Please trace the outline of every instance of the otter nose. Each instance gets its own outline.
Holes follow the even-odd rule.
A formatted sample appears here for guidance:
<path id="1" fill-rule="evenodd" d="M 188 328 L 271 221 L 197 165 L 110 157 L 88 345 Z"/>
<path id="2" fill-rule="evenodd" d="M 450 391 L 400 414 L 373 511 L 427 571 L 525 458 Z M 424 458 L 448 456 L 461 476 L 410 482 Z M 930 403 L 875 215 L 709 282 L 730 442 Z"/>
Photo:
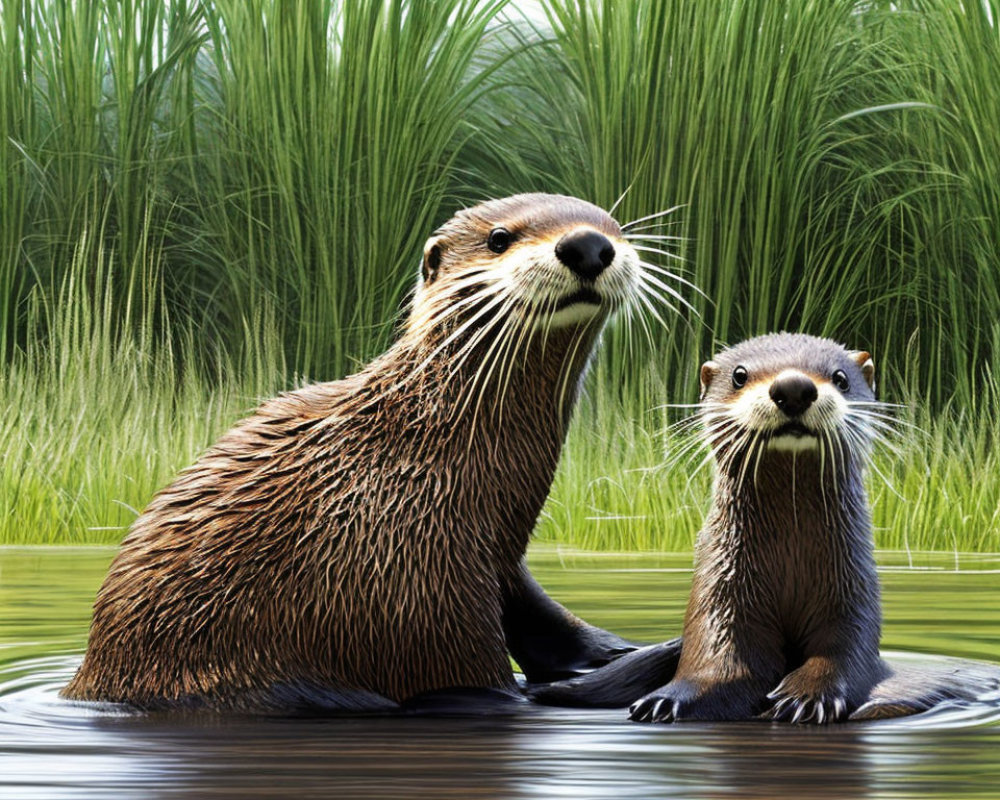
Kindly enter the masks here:
<path id="1" fill-rule="evenodd" d="M 593 281 L 610 265 L 615 255 L 614 247 L 607 237 L 594 230 L 580 229 L 566 234 L 556 243 L 555 252 L 558 259 L 580 278 Z"/>
<path id="2" fill-rule="evenodd" d="M 769 387 L 769 395 L 778 408 L 787 415 L 793 417 L 798 416 L 805 412 L 817 398 L 818 394 L 817 388 L 813 381 L 805 375 L 799 374 L 793 374 L 779 377 Z"/>

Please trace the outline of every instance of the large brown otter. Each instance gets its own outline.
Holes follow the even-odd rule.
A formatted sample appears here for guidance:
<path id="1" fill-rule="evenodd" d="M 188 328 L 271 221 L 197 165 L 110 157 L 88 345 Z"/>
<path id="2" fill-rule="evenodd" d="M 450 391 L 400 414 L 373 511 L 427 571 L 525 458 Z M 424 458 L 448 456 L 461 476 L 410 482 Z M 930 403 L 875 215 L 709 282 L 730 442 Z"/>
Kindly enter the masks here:
<path id="1" fill-rule="evenodd" d="M 755 338 L 724 351 L 701 368 L 702 397 L 699 418 L 717 464 L 713 504 L 697 543 L 695 574 L 685 622 L 680 662 L 676 664 L 676 641 L 640 649 L 592 674 L 531 690 L 537 700 L 557 704 L 621 706 L 640 696 L 630 711 L 636 721 L 773 719 L 820 724 L 846 718 L 871 719 L 915 713 L 945 700 L 973 700 L 998 688 L 999 671 L 989 665 L 951 659 L 923 669 L 885 663 L 879 656 L 881 613 L 871 522 L 863 481 L 872 442 L 887 426 L 884 408 L 874 400 L 874 367 L 868 352 L 850 352 L 829 340 L 798 334 L 778 334 Z"/>
<path id="2" fill-rule="evenodd" d="M 545 595 L 522 561 L 528 539 L 548 492 L 580 383 L 603 323 L 638 290 L 641 262 L 613 218 L 598 207 L 570 197 L 530 194 L 489 202 L 461 212 L 439 229 L 426 245 L 420 282 L 402 335 L 389 350 L 351 378 L 304 387 L 266 402 L 156 496 L 132 527 L 97 598 L 87 651 L 80 670 L 63 692 L 69 698 L 126 702 L 141 708 L 199 707 L 252 710 L 389 708 L 423 693 L 454 687 L 515 688 L 508 650 L 533 681 L 575 674 L 632 648 L 617 636 L 585 624 Z"/>

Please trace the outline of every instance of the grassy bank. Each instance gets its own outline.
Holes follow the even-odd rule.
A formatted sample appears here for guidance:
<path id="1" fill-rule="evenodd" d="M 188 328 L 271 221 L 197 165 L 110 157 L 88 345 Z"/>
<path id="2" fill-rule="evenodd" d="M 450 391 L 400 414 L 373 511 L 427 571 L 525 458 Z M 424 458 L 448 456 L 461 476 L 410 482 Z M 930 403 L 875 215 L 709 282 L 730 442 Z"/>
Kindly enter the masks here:
<path id="1" fill-rule="evenodd" d="M 423 240 L 456 209 L 481 198 L 535 189 L 570 193 L 610 206 L 623 221 L 681 204 L 678 212 L 648 228 L 645 255 L 699 285 L 666 330 L 653 324 L 651 344 L 613 331 L 594 370 L 539 537 L 601 548 L 688 548 L 708 498 L 709 473 L 670 456 L 681 445 L 662 432 L 672 416 L 661 406 L 693 400 L 695 367 L 720 343 L 779 328 L 830 335 L 875 353 L 884 398 L 907 403 L 906 416 L 924 432 L 903 436 L 901 457 L 881 456 L 872 486 L 881 547 L 996 551 L 1000 478 L 995 455 L 1000 407 L 990 368 L 1000 349 L 1000 3 L 931 0 L 887 4 L 845 0 L 785 4 L 767 0 L 547 0 L 544 19 L 524 19 L 502 0 L 356 2 L 289 0 L 126 0 L 114 3 L 14 0 L 3 5 L 0 33 L 0 542 L 113 542 L 156 488 L 262 396 L 305 380 L 341 377 L 385 346 L 414 277 Z"/>
<path id="2" fill-rule="evenodd" d="M 0 405 L 4 410 L 0 448 L 7 454 L 0 466 L 0 491 L 7 511 L 0 519 L 0 544 L 116 543 L 150 496 L 242 414 L 283 385 L 271 368 L 273 352 L 213 374 L 178 374 L 169 358 L 149 361 L 134 346 L 106 353 L 98 340 L 89 349 L 84 345 L 10 368 L 0 387 Z M 712 471 L 700 449 L 684 454 L 691 441 L 668 429 L 668 410 L 623 408 L 620 400 L 594 380 L 574 423 L 559 472 L 536 534 L 540 541 L 600 550 L 689 551 L 708 506 Z M 924 405 L 902 410 L 900 432 L 895 442 L 901 453 L 879 452 L 869 482 L 878 547 L 890 550 L 996 552 L 1000 518 L 1000 408 L 986 402 L 979 412 L 929 412 Z M 94 380 L 94 374 L 114 376 L 110 381 Z"/>

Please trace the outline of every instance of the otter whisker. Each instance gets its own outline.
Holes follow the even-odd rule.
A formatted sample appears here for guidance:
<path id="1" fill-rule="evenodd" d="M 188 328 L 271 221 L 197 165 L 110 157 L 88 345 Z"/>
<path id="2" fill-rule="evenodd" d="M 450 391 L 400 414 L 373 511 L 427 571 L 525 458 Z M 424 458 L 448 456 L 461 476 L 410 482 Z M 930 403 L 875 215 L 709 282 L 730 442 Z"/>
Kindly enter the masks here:
<path id="1" fill-rule="evenodd" d="M 561 413 L 565 414 L 568 407 L 567 402 L 567 394 L 571 391 L 575 392 L 577 387 L 569 387 L 575 372 L 573 366 L 576 362 L 581 347 L 586 337 L 584 330 L 580 329 L 575 335 L 573 345 L 568 355 L 564 360 L 562 367 L 562 373 L 560 382 L 561 386 L 558 396 L 559 400 L 557 406 Z"/>
<path id="2" fill-rule="evenodd" d="M 686 439 L 679 444 L 676 444 L 672 449 L 668 448 L 666 457 L 663 465 L 665 469 L 670 469 L 682 463 L 686 463 L 692 455 L 701 451 L 706 448 L 706 442 L 702 441 L 701 438 L 694 435 L 689 435 Z"/>
<path id="3" fill-rule="evenodd" d="M 658 273 L 668 279 L 683 284 L 707 300 L 711 301 L 708 295 L 696 285 L 682 276 L 678 273 L 648 261 L 640 260 L 640 264 L 646 269 Z"/>
<path id="4" fill-rule="evenodd" d="M 630 241 L 634 240 L 643 241 L 647 240 L 652 242 L 663 241 L 675 241 L 686 242 L 691 241 L 690 237 L 674 235 L 660 234 L 627 233 L 622 237 Z"/>
<path id="5" fill-rule="evenodd" d="M 480 309 L 464 322 L 427 356 L 409 375 L 407 379 L 411 379 L 428 367 L 450 344 L 464 336 L 467 330 L 498 306 L 502 304 L 507 296 L 500 290 L 496 290 L 492 299 L 485 303 L 484 307 Z M 462 350 L 468 346 L 464 345 Z M 494 322 L 491 318 L 490 323 Z"/>
<path id="6" fill-rule="evenodd" d="M 511 309 L 515 301 L 510 291 L 508 290 L 498 294 L 491 304 L 494 309 L 499 303 L 499 310 L 481 327 L 475 331 L 453 356 L 453 362 L 450 366 L 445 383 L 446 388 L 455 376 L 460 374 L 469 358 L 483 340 L 494 332 L 497 327 L 509 324 Z M 470 397 L 475 378 L 475 374 L 470 384 Z"/>
<path id="7" fill-rule="evenodd" d="M 870 442 L 873 447 L 886 452 L 895 458 L 902 459 L 905 455 L 905 450 L 900 446 L 888 439 L 880 435 L 873 435 Z"/>
<path id="8" fill-rule="evenodd" d="M 461 317 L 467 307 L 494 295 L 500 290 L 497 284 L 481 284 L 479 289 L 464 297 L 449 295 L 450 305 L 440 309 L 436 308 L 421 321 L 425 327 L 437 329 L 446 329 L 451 319 Z"/>
<path id="9" fill-rule="evenodd" d="M 711 451 L 712 447 L 705 437 L 699 435 L 695 426 L 689 425 L 684 428 L 670 426 L 660 434 L 669 443 L 665 449 L 668 455 L 665 463 L 666 467 L 673 467 L 685 460 L 692 453 L 704 449 Z M 687 423 L 693 421 L 697 422 L 696 417 L 681 421 Z"/>
<path id="10" fill-rule="evenodd" d="M 641 223 L 667 216 L 687 206 L 687 204 L 678 204 L 665 210 L 644 216 L 628 222 L 620 226 L 623 232 L 631 229 Z"/>
<path id="11" fill-rule="evenodd" d="M 446 323 L 450 322 L 453 316 L 458 317 L 469 306 L 475 306 L 481 303 L 485 303 L 491 298 L 496 298 L 504 295 L 503 290 L 495 287 L 488 287 L 459 301 L 454 305 L 459 306 L 454 313 L 441 314 L 438 318 L 432 318 L 430 323 L 440 329 L 447 331 L 448 327 Z M 473 311 L 473 317 L 466 317 L 451 333 L 443 342 L 442 347 L 447 347 L 451 342 L 460 337 L 486 313 L 497 306 L 492 305 Z M 436 351 L 433 355 L 438 356 L 441 351 Z"/>
<path id="12" fill-rule="evenodd" d="M 749 460 L 752 456 L 755 441 L 759 435 L 755 429 L 741 427 L 734 436 L 729 439 L 729 447 L 724 454 L 724 460 L 727 472 L 738 467 L 735 485 L 742 486 Z"/>
<path id="13" fill-rule="evenodd" d="M 676 290 L 669 286 L 653 275 L 647 274 L 643 274 L 640 279 L 644 284 L 648 284 L 658 288 L 665 292 L 687 308 L 696 316 L 701 317 L 700 312 Z M 675 310 L 673 306 L 665 301 L 660 301 L 665 303 L 673 310 Z"/>
<path id="14" fill-rule="evenodd" d="M 515 301 L 513 297 L 508 297 L 505 307 L 500 330 L 489 346 L 472 377 L 463 410 L 468 407 L 469 403 L 475 395 L 476 401 L 473 417 L 473 428 L 478 418 L 483 395 L 495 368 L 499 354 L 505 347 L 517 323 L 512 312 Z"/>
<path id="15" fill-rule="evenodd" d="M 688 260 L 683 256 L 649 245 L 644 245 L 633 243 L 632 246 L 636 251 L 655 253 L 684 263 L 688 263 Z"/>
<path id="16" fill-rule="evenodd" d="M 629 303 L 625 305 L 624 318 L 625 316 L 624 324 L 627 352 L 630 360 L 635 356 L 637 349 L 635 342 L 635 334 L 634 329 L 635 319 L 637 315 L 636 308 L 634 303 Z M 647 343 L 652 349 L 653 343 L 647 332 Z"/>
<path id="17" fill-rule="evenodd" d="M 538 317 L 542 309 L 542 304 L 531 304 L 519 314 L 511 314 L 504 328 L 485 356 L 476 377 L 481 384 L 474 414 L 477 419 L 481 409 L 482 400 L 486 389 L 492 379 L 498 363 L 501 369 L 497 374 L 498 391 L 497 416 L 502 419 L 503 408 L 509 388 L 509 384 L 522 342 L 536 329 Z"/>
<path id="18" fill-rule="evenodd" d="M 711 448 L 705 455 L 693 468 L 689 469 L 686 482 L 685 483 L 685 490 L 690 490 L 690 489 L 695 478 L 707 465 L 711 464 L 715 456 Z"/>
<path id="19" fill-rule="evenodd" d="M 637 226 L 622 232 L 623 238 L 633 235 L 642 235 L 638 232 L 647 231 L 657 231 L 679 226 L 683 224 L 683 220 L 669 220 L 666 219 L 658 221 L 654 221 L 647 224 Z"/>
<path id="20" fill-rule="evenodd" d="M 670 423 L 662 427 L 659 431 L 660 435 L 665 436 L 674 436 L 696 431 L 702 422 L 697 416 L 690 416 Z"/>
<path id="21" fill-rule="evenodd" d="M 456 363 L 448 370 L 444 388 L 450 387 L 452 381 L 457 378 L 464 379 L 464 367 L 478 347 L 487 337 L 493 335 L 497 328 L 501 328 L 496 338 L 502 338 L 504 325 L 509 324 L 506 314 L 498 314 L 495 320 L 492 320 L 474 334 L 455 359 Z M 469 384 L 464 393 L 465 398 L 461 406 L 461 412 L 464 413 L 478 386 L 478 382 L 482 368 L 482 360 L 469 380 Z M 512 301 L 508 299 L 503 309 L 509 314 L 509 306 Z"/>
<path id="22" fill-rule="evenodd" d="M 707 427 L 707 433 L 714 449 L 718 450 L 721 457 L 731 462 L 740 457 L 740 453 L 751 433 L 733 419 L 724 424 L 714 424 Z"/>
<path id="23" fill-rule="evenodd" d="M 506 371 L 502 368 L 499 376 L 501 388 L 500 393 L 500 410 L 502 416 L 503 403 L 508 391 L 513 370 L 517 364 L 519 354 L 526 340 L 536 333 L 537 320 L 542 311 L 541 306 L 535 305 L 529 309 L 529 317 L 520 324 L 520 332 L 513 344 L 512 348 L 508 345 L 505 352 L 499 356 L 502 364 L 506 364 Z M 551 326 L 551 315 L 547 315 L 542 333 L 542 352 L 544 356 Z"/>
<path id="24" fill-rule="evenodd" d="M 500 408 L 502 412 L 504 398 L 508 390 L 511 377 L 515 368 L 519 366 L 518 357 L 524 340 L 533 335 L 539 315 L 539 307 L 536 305 L 528 307 L 512 327 L 510 334 L 505 337 L 505 342 L 497 351 L 495 362 L 500 365 L 497 375 L 500 397 Z M 547 324 L 542 332 L 542 352 L 544 358 L 548 328 Z"/>
<path id="25" fill-rule="evenodd" d="M 640 313 L 637 307 L 638 303 L 630 305 L 630 309 L 635 309 L 634 315 L 638 320 L 645 335 L 647 344 L 651 349 L 654 345 L 654 338 L 649 324 L 644 314 Z M 643 291 L 637 284 L 637 292 L 641 292 Z"/>
<path id="26" fill-rule="evenodd" d="M 472 407 L 470 427 L 474 435 L 480 425 L 483 402 L 490 385 L 499 356 L 500 351 L 504 349 L 514 327 L 510 318 L 506 318 L 500 329 L 470 380 L 461 408 L 464 415 Z M 499 418 L 501 398 L 494 396 L 495 407 Z M 498 443 L 494 440 L 490 446 L 491 452 L 495 452 Z"/>
<path id="27" fill-rule="evenodd" d="M 879 420 L 892 426 L 901 425 L 905 425 L 906 421 L 892 415 L 883 413 L 869 409 L 861 409 L 848 407 L 846 412 L 847 416 L 863 420 Z"/>
<path id="28" fill-rule="evenodd" d="M 736 483 L 738 490 L 742 490 L 742 488 L 745 484 L 751 461 L 759 464 L 759 456 L 762 449 L 762 436 L 760 431 L 753 429 L 749 431 L 749 440 L 746 449 L 746 453 L 741 463 Z"/>
<path id="29" fill-rule="evenodd" d="M 875 400 L 867 401 L 850 399 L 846 403 L 852 407 L 866 407 L 889 408 L 907 408 L 907 404 L 893 403 L 886 401 Z"/>
<path id="30" fill-rule="evenodd" d="M 890 435 L 894 436 L 898 436 L 898 431 L 891 426 L 876 420 L 867 420 L 863 422 L 865 427 L 864 431 L 859 431 L 859 435 L 865 436 L 873 442 L 889 448 L 895 453 L 901 452 L 898 447 L 889 437 Z"/>
<path id="31" fill-rule="evenodd" d="M 827 486 L 827 476 L 826 472 L 828 465 L 828 460 L 833 458 L 833 445 L 831 439 L 830 431 L 824 428 L 821 432 L 819 453 L 820 457 L 820 466 L 819 470 L 821 486 Z M 821 495 L 823 507 L 823 514 L 824 520 L 831 520 L 830 507 L 827 501 L 827 492 L 823 491 Z"/>
<path id="32" fill-rule="evenodd" d="M 642 278 L 637 286 L 636 296 L 639 301 L 660 324 L 665 328 L 669 327 L 666 322 L 660 314 L 651 300 L 647 289 L 644 283 L 645 278 Z M 677 313 L 677 309 L 668 303 L 664 303 L 672 312 Z M 652 295 L 656 299 L 662 302 L 662 298 Z"/>
<path id="33" fill-rule="evenodd" d="M 481 297 L 503 289 L 503 272 L 493 269 L 483 269 L 470 276 L 464 276 L 460 279 L 450 281 L 435 290 L 440 293 L 433 300 L 435 306 L 425 320 L 424 325 L 443 326 L 450 317 L 459 315 L 462 309 L 468 305 L 468 301 L 477 296 Z M 463 297 L 463 292 L 472 287 L 478 287 L 478 291 Z"/>
<path id="34" fill-rule="evenodd" d="M 835 474 L 838 480 L 844 475 L 848 473 L 849 467 L 847 459 L 850 451 L 844 447 L 843 437 L 839 436 L 834 436 L 830 435 L 830 440 L 834 455 L 834 465 Z"/>
<path id="35" fill-rule="evenodd" d="M 871 409 L 859 408 L 855 408 L 849 405 L 848 414 L 854 416 L 867 420 L 879 420 L 887 424 L 894 429 L 898 426 L 909 430 L 915 432 L 927 435 L 927 431 L 914 423 L 889 414 L 885 414 Z"/>
<path id="36" fill-rule="evenodd" d="M 506 291 L 504 284 L 497 276 L 488 276 L 493 279 L 485 279 L 481 277 L 467 281 L 456 281 L 441 289 L 441 299 L 435 300 L 442 305 L 433 309 L 421 323 L 438 328 L 444 328 L 452 317 L 461 316 L 468 306 L 498 293 Z M 474 287 L 476 291 L 464 295 L 465 290 Z"/>
<path id="37" fill-rule="evenodd" d="M 891 452 L 898 455 L 902 451 L 893 439 L 898 439 L 899 431 L 888 422 L 878 419 L 860 418 L 849 414 L 846 419 L 849 426 L 858 435 L 873 443 L 886 448 Z"/>
<path id="38" fill-rule="evenodd" d="M 873 459 L 868 459 L 866 465 L 873 472 L 892 494 L 901 500 L 906 500 L 895 487 L 893 483 L 885 473 L 881 470 Z"/>

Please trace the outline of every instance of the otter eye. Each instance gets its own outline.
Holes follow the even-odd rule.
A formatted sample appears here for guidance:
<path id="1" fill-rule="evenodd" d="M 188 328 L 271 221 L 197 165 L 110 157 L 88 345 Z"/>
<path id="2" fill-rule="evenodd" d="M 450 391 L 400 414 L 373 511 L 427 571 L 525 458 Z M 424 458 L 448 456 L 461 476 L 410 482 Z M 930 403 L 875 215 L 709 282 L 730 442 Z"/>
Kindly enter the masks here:
<path id="1" fill-rule="evenodd" d="M 842 392 L 845 393 L 849 391 L 850 387 L 849 381 L 845 372 L 841 370 L 837 370 L 833 374 L 831 379 L 834 386 Z"/>
<path id="2" fill-rule="evenodd" d="M 490 250 L 495 253 L 503 253 L 508 249 L 512 241 L 512 237 L 509 231 L 501 227 L 499 227 L 492 230 L 488 236 L 487 245 Z"/>
<path id="3" fill-rule="evenodd" d="M 744 366 L 740 365 L 733 370 L 732 377 L 732 383 L 735 388 L 738 389 L 742 388 L 748 382 L 748 371 Z"/>

